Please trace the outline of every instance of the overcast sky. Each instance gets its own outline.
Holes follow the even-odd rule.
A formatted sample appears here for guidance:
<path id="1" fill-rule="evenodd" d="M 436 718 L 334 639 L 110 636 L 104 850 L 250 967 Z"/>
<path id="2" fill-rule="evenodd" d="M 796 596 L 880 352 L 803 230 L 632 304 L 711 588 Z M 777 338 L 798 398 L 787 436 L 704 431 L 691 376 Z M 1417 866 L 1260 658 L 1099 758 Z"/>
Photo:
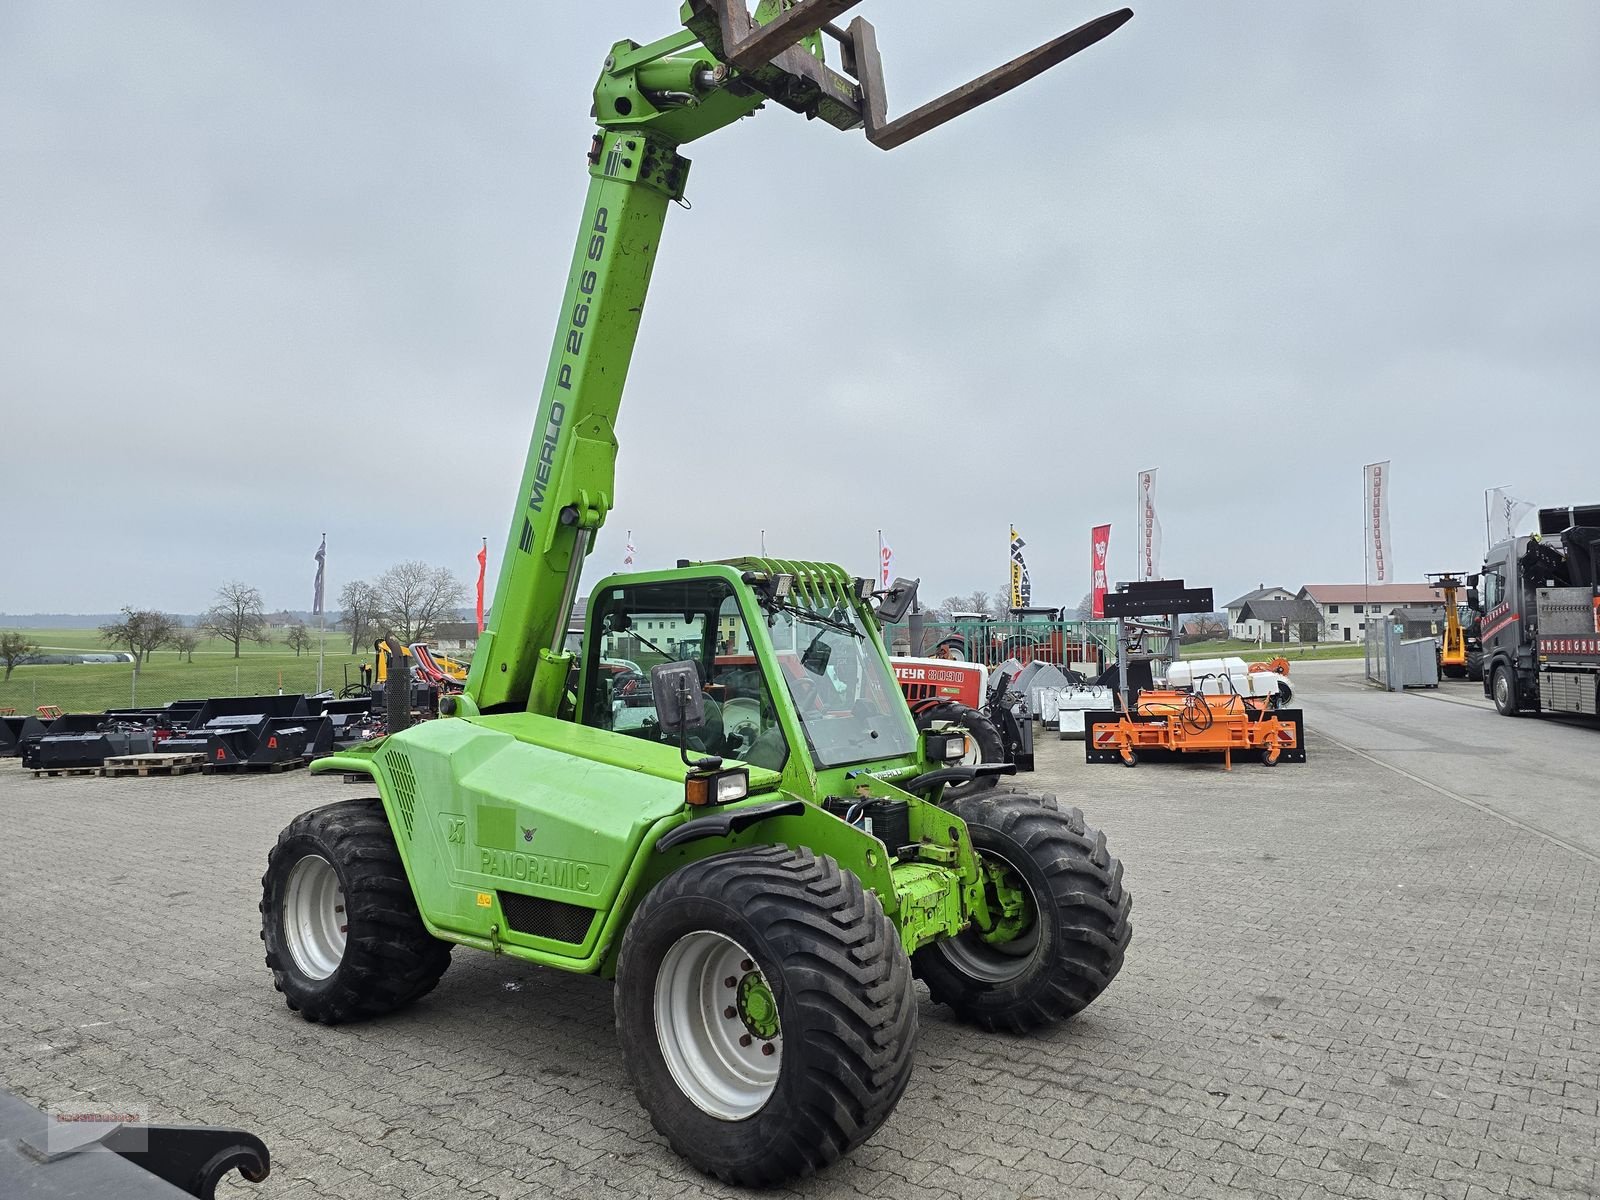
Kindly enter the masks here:
<path id="1" fill-rule="evenodd" d="M 1008 521 L 1026 537 L 1037 603 L 1074 605 L 1087 588 L 1089 527 L 1112 523 L 1111 577 L 1133 576 L 1136 470 L 1159 466 L 1165 573 L 1216 588 L 1218 604 L 1255 585 L 1362 580 L 1361 465 L 1391 458 L 1394 555 L 1400 579 L 1481 561 L 1484 488 L 1503 484 L 1541 504 L 1600 502 L 1600 5 L 1588 0 L 1506 3 L 1162 3 L 1096 47 L 981 111 L 890 154 L 775 106 L 688 149 L 692 211 L 671 210 L 619 423 L 618 503 L 589 563 L 589 582 L 618 567 L 630 528 L 643 568 L 755 551 L 836 560 L 870 574 L 879 527 L 931 599 L 1004 581 Z M 412 557 L 471 575 L 482 535 L 498 568 L 587 182 L 590 88 L 613 40 L 651 41 L 677 27 L 674 0 L 573 4 L 9 3 L 0 20 L 0 611 L 202 610 L 225 578 L 257 584 L 270 607 L 308 607 L 318 536 L 328 532 L 330 589 Z M 878 26 L 893 112 L 905 109 L 1102 10 L 1071 0 L 875 2 L 861 9 Z M 397 452 L 410 463 L 404 487 L 384 480 Z"/>

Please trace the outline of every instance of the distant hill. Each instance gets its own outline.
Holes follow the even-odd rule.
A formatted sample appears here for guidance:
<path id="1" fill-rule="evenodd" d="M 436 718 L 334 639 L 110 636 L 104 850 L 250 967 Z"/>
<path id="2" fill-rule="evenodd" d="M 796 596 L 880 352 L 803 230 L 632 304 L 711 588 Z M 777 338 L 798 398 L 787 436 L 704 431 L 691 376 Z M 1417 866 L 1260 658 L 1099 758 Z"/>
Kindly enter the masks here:
<path id="1" fill-rule="evenodd" d="M 76 614 L 42 613 L 13 614 L 0 612 L 0 628 L 33 629 L 92 629 L 119 619 L 121 613 L 101 614 Z"/>
<path id="2" fill-rule="evenodd" d="M 94 629 L 120 619 L 122 613 L 78 614 L 54 613 L 0 613 L 0 629 Z M 282 615 L 300 619 L 308 626 L 316 626 L 316 615 L 304 610 L 276 610 L 268 615 L 275 619 Z M 324 615 L 326 625 L 330 630 L 338 627 L 342 615 L 336 610 L 329 610 Z M 455 610 L 455 619 L 463 621 L 473 618 L 473 609 L 464 608 Z M 185 625 L 193 625 L 199 618 L 199 614 L 171 614 L 177 616 Z"/>

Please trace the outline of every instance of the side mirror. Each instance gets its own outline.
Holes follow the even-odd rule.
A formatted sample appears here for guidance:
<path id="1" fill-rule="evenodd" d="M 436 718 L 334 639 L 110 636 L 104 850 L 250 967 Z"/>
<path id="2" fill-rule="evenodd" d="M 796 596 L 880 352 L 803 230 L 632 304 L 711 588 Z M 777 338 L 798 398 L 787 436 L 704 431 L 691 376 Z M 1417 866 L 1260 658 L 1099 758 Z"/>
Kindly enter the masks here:
<path id="1" fill-rule="evenodd" d="M 1481 606 L 1480 595 L 1476 586 L 1469 586 L 1466 591 L 1467 605 L 1472 611 L 1481 611 Z"/>
<path id="2" fill-rule="evenodd" d="M 678 662 L 657 665 L 651 668 L 650 676 L 653 699 L 659 723 L 664 732 L 675 733 L 703 726 L 705 722 L 704 700 L 698 665 L 692 659 Z"/>
<path id="3" fill-rule="evenodd" d="M 876 611 L 877 618 L 881 624 L 890 624 L 902 620 L 911 607 L 916 597 L 920 579 L 910 580 L 900 577 L 895 580 L 882 599 Z"/>

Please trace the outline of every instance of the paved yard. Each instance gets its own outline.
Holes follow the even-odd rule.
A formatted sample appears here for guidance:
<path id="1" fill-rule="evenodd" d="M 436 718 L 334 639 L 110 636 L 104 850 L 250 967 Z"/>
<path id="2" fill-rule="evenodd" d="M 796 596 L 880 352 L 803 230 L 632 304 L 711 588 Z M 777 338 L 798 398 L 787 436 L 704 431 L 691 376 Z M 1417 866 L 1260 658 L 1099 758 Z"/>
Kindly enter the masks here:
<path id="1" fill-rule="evenodd" d="M 1600 835 L 1595 824 L 1600 732 L 1592 726 L 1498 719 L 1462 684 L 1435 698 L 1366 692 L 1341 664 L 1306 665 L 1301 682 L 1313 757 L 1307 767 L 1083 766 L 1079 744 L 1044 741 L 1033 785 L 1071 796 L 1110 834 L 1135 895 L 1135 938 L 1124 973 L 1100 1003 L 1051 1035 L 1020 1039 L 965 1030 L 924 999 L 918 1072 L 891 1122 L 852 1158 L 794 1189 L 800 1196 L 1169 1197 L 1551 1197 L 1600 1195 Z M 331 1029 L 301 1023 L 273 993 L 257 937 L 258 878 L 275 831 L 294 813 L 355 789 L 304 774 L 224 779 L 35 779 L 0 759 L 0 1084 L 40 1104 L 83 1098 L 148 1108 L 154 1120 L 237 1124 L 261 1134 L 275 1155 L 269 1182 L 228 1192 L 280 1200 L 510 1196 L 692 1196 L 737 1194 L 691 1173 L 654 1135 L 625 1082 L 611 1025 L 610 986 L 460 950 L 440 989 L 408 1013 L 369 1025 Z"/>

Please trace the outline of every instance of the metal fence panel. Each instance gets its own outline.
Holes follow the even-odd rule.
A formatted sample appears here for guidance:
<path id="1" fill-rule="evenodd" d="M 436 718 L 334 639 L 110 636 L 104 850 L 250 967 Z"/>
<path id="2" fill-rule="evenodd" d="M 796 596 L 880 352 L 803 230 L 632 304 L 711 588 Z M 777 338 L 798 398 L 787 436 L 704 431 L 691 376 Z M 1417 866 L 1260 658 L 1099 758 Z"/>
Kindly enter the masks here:
<path id="1" fill-rule="evenodd" d="M 1114 620 L 1013 621 L 1009 620 L 944 622 L 916 618 L 886 627 L 885 638 L 893 653 L 917 657 L 930 657 L 941 642 L 953 636 L 962 638 L 966 659 L 993 668 L 1011 658 L 1023 665 L 1038 662 L 1069 669 L 1075 661 L 1102 664 L 1115 656 L 1116 624 Z"/>

